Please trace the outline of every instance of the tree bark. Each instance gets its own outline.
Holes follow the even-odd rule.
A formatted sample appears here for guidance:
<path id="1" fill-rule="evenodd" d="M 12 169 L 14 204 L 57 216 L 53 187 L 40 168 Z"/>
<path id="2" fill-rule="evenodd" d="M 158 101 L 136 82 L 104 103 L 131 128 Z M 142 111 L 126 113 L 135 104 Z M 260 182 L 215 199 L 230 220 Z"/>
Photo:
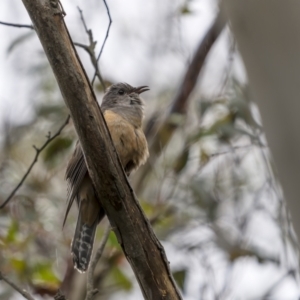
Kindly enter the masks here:
<path id="1" fill-rule="evenodd" d="M 69 109 L 84 153 L 90 176 L 111 224 L 125 255 L 132 267 L 145 299 L 168 299 L 173 300 L 182 298 L 171 275 L 168 262 L 163 248 L 158 240 L 138 203 L 121 165 L 94 93 L 74 47 L 61 14 L 57 0 L 22 0 L 30 16 L 53 71 L 66 104 Z"/>

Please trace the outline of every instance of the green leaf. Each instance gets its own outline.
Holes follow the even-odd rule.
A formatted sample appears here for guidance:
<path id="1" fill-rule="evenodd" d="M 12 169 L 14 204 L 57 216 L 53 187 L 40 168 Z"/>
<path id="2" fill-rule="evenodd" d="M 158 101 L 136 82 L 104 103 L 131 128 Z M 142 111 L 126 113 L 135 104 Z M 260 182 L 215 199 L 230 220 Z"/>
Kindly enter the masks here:
<path id="1" fill-rule="evenodd" d="M 186 270 L 178 270 L 180 271 L 173 272 L 173 276 L 176 282 L 181 289 L 182 291 L 184 287 L 184 285 L 186 274 Z"/>
<path id="2" fill-rule="evenodd" d="M 49 262 L 45 262 L 43 263 L 38 263 L 34 266 L 32 272 L 33 270 L 32 278 L 34 282 L 39 283 L 56 284 L 60 283 L 60 281 L 54 273 L 52 268 L 52 264 Z"/>
<path id="3" fill-rule="evenodd" d="M 7 235 L 5 240 L 7 243 L 11 243 L 16 241 L 17 238 L 16 237 L 19 230 L 19 225 L 16 221 L 12 221 L 12 222 L 8 230 Z"/>
<path id="4" fill-rule="evenodd" d="M 120 249 L 120 246 L 116 236 L 114 232 L 112 230 L 109 235 L 108 242 L 109 245 L 116 248 Z"/>
<path id="5" fill-rule="evenodd" d="M 179 156 L 174 163 L 173 168 L 174 172 L 177 174 L 178 174 L 183 170 L 186 165 L 188 161 L 189 153 L 189 148 L 185 147 L 182 152 Z"/>
<path id="6" fill-rule="evenodd" d="M 37 106 L 36 108 L 36 112 L 38 116 L 45 117 L 49 117 L 49 115 L 52 115 L 65 114 L 64 106 L 61 104 L 53 105 L 54 104 L 50 105 L 45 105 Z"/>
<path id="7" fill-rule="evenodd" d="M 190 14 L 191 12 L 187 5 L 186 5 L 182 7 L 181 10 L 181 14 Z"/>
<path id="8" fill-rule="evenodd" d="M 202 147 L 200 150 L 200 158 L 201 166 L 203 166 L 208 163 L 211 157 L 210 156 Z"/>
<path id="9" fill-rule="evenodd" d="M 218 136 L 220 140 L 228 142 L 230 138 L 234 137 L 238 132 L 235 127 L 234 124 L 235 118 L 234 120 L 234 115 L 230 113 L 228 113 L 228 114 L 219 119 L 207 130 L 206 134 L 209 135 L 216 135 Z"/>
<path id="10" fill-rule="evenodd" d="M 26 269 L 26 262 L 24 260 L 16 258 L 11 258 L 10 261 L 12 268 L 19 273 L 23 273 Z"/>
<path id="11" fill-rule="evenodd" d="M 96 80 L 96 83 L 95 87 L 97 91 L 101 92 L 105 92 L 101 83 L 101 82 L 98 81 L 98 77 Z M 104 80 L 104 83 L 106 88 L 112 85 L 114 83 L 106 79 L 102 79 Z"/>
<path id="12" fill-rule="evenodd" d="M 50 163 L 56 160 L 58 155 L 61 155 L 62 153 L 70 148 L 74 140 L 68 137 L 58 137 L 54 139 L 45 150 L 43 154 L 43 158 L 46 163 Z"/>
<path id="13" fill-rule="evenodd" d="M 200 101 L 200 110 L 202 117 L 203 117 L 207 110 L 213 105 L 214 105 L 214 102 L 205 100 L 201 100 L 203 101 Z"/>
<path id="14" fill-rule="evenodd" d="M 130 280 L 124 273 L 120 268 L 115 267 L 115 268 L 112 269 L 112 275 L 117 285 L 118 285 L 122 288 L 127 291 L 130 291 L 132 288 L 132 283 Z"/>
<path id="15" fill-rule="evenodd" d="M 178 125 L 178 127 L 183 125 L 185 121 L 186 117 L 186 116 L 180 113 L 173 113 L 169 116 L 168 120 L 168 124 L 169 124 L 173 125 L 177 127 Z"/>

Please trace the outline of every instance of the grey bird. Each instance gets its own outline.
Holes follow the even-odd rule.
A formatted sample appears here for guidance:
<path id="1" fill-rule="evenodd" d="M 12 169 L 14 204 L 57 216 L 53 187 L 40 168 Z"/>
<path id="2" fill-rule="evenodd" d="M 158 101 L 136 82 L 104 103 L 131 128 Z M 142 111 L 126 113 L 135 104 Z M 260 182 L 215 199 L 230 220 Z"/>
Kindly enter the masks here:
<path id="1" fill-rule="evenodd" d="M 109 87 L 103 98 L 101 108 L 113 141 L 115 147 L 127 176 L 141 165 L 145 163 L 149 155 L 147 142 L 142 129 L 142 123 L 144 116 L 144 103 L 139 94 L 149 90 L 147 86 L 133 87 L 126 83 L 118 83 Z M 64 219 L 64 225 L 70 209 L 75 198 L 79 209 L 78 218 L 75 233 L 71 247 L 71 252 L 73 257 L 74 267 L 80 272 L 85 272 L 88 268 L 92 252 L 96 229 L 99 223 L 106 214 L 101 204 L 101 199 L 98 199 L 92 182 L 89 176 L 83 153 L 79 142 L 77 142 L 76 147 L 67 167 L 66 174 L 66 178 L 68 185 L 67 207 Z"/>

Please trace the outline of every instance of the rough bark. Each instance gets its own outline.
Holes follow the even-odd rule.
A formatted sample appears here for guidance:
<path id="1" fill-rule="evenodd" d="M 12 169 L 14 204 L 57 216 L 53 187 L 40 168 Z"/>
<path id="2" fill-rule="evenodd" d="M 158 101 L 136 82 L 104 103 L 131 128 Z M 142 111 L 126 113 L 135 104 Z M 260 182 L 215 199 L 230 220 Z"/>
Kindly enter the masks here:
<path id="1" fill-rule="evenodd" d="M 111 224 L 125 255 L 133 269 L 145 299 L 182 299 L 170 272 L 169 265 L 164 250 L 154 233 L 137 201 L 134 193 L 127 180 L 112 142 L 105 122 L 94 93 L 71 40 L 62 16 L 59 12 L 59 6 L 57 1 L 43 0 L 23 0 L 56 78 L 65 102 L 68 107 L 84 152 L 87 165 L 97 192 Z"/>

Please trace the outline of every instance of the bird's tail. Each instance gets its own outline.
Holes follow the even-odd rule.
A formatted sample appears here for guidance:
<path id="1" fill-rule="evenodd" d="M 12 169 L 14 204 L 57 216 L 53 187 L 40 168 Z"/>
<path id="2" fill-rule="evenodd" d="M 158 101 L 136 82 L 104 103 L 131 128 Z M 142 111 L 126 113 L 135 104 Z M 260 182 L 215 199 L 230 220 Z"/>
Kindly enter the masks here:
<path id="1" fill-rule="evenodd" d="M 75 232 L 71 248 L 71 254 L 72 252 L 74 266 L 79 272 L 84 273 L 88 268 L 92 252 L 94 241 L 97 226 L 101 219 L 103 218 L 104 214 L 99 216 L 92 225 L 88 224 L 82 220 L 82 214 L 79 209 L 79 214 Z"/>

